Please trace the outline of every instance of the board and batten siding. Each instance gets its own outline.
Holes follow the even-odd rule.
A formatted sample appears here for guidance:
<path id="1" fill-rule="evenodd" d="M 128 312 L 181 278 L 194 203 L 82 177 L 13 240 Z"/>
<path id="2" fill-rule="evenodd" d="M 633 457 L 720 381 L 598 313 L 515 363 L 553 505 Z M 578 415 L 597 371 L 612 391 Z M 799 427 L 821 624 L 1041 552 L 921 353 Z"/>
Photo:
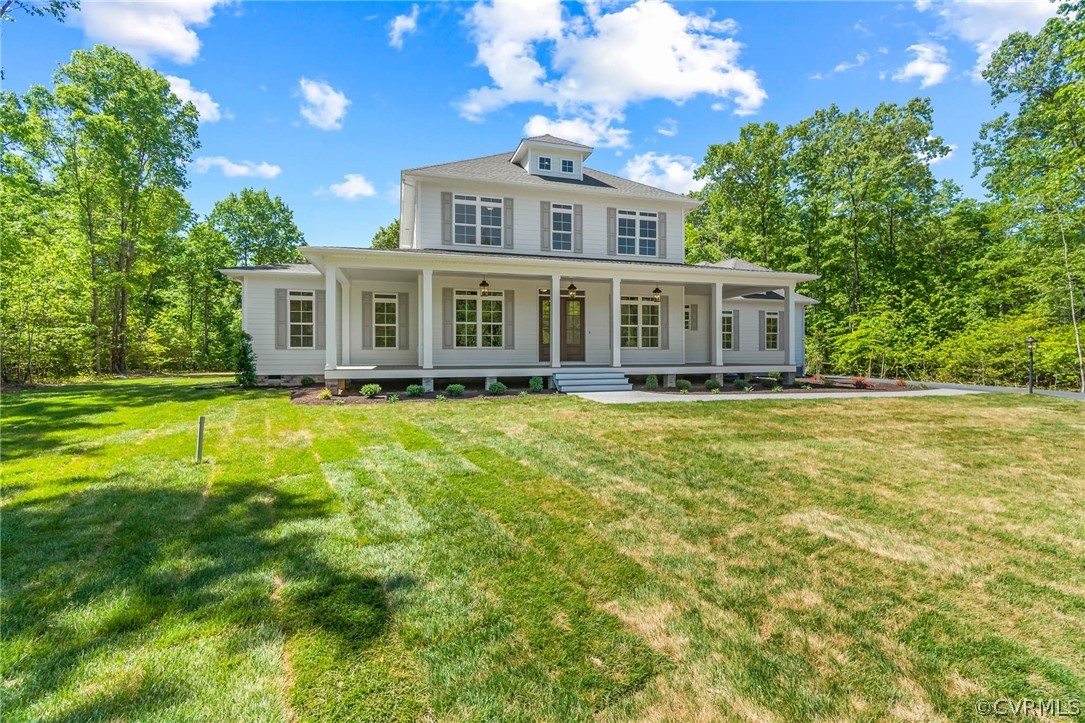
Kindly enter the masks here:
<path id="1" fill-rule="evenodd" d="M 663 200 L 649 199 L 622 200 L 618 198 L 600 198 L 594 194 L 578 193 L 557 185 L 551 194 L 494 184 L 489 185 L 466 181 L 442 183 L 427 178 L 419 182 L 418 207 L 415 235 L 420 248 L 450 248 L 450 244 L 442 242 L 444 231 L 442 208 L 442 193 L 513 198 L 513 244 L 511 248 L 464 245 L 455 245 L 451 248 L 487 254 L 506 254 L 547 255 L 553 257 L 652 260 L 680 263 L 684 260 L 684 210 L 681 205 Z M 607 246 L 607 208 L 666 213 L 665 257 L 624 256 L 609 256 Z M 581 206 L 582 243 L 581 252 L 544 250 L 541 235 L 541 210 L 543 202 L 577 205 Z"/>

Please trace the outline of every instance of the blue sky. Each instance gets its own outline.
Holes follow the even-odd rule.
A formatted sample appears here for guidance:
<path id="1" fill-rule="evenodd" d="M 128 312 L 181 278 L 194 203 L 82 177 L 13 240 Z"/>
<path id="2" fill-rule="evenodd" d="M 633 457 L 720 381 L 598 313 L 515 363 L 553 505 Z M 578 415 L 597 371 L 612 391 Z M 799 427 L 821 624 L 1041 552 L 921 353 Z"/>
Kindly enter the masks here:
<path id="1" fill-rule="evenodd" d="M 83 10 L 62 24 L 38 17 L 3 24 L 4 89 L 21 92 L 32 84 L 45 84 L 73 50 L 102 42 L 124 49 L 171 78 L 175 91 L 201 108 L 200 147 L 190 171 L 190 199 L 198 212 L 207 213 L 215 201 L 246 186 L 264 187 L 285 199 L 310 244 L 367 245 L 375 230 L 398 216 L 398 182 L 400 169 L 511 150 L 522 136 L 546 132 L 594 145 L 590 166 L 679 191 L 689 190 L 693 169 L 711 143 L 731 141 L 745 122 L 792 123 L 833 102 L 848 110 L 925 95 L 933 99 L 936 131 L 955 151 L 932 167 L 938 177 L 955 179 L 972 196 L 984 193 L 972 170 L 971 149 L 981 123 L 995 115 L 977 70 L 1002 38 L 1014 30 L 1036 31 L 1055 8 L 1045 0 L 919 0 L 915 2 L 598 2 L 562 5 L 555 2 L 221 2 L 217 0 L 161 0 L 157 2 L 83 2 Z"/>

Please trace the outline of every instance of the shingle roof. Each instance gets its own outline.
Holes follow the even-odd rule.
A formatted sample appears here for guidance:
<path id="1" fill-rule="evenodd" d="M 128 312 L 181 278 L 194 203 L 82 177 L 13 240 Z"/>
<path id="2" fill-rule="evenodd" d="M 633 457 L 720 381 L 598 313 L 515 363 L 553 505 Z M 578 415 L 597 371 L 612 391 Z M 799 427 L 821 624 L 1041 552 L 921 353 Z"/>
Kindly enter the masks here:
<path id="1" fill-rule="evenodd" d="M 425 175 L 503 183 L 521 184 L 542 187 L 572 186 L 583 189 L 651 199 L 681 201 L 688 203 L 698 203 L 694 199 L 583 166 L 583 180 L 532 175 L 521 167 L 511 162 L 513 151 L 488 156 L 447 163 L 408 169 L 403 173 L 417 173 Z"/>
<path id="2" fill-rule="evenodd" d="M 316 267 L 309 263 L 293 263 L 289 264 L 268 264 L 227 267 L 219 270 L 224 272 L 229 271 L 247 272 L 248 271 L 268 271 L 272 272 L 301 274 L 318 273 Z"/>
<path id="3" fill-rule="evenodd" d="M 758 299 L 783 301 L 783 295 L 776 291 L 770 291 L 768 292 L 761 292 L 743 295 L 741 298 L 754 300 Z M 795 292 L 792 295 L 793 301 L 805 305 L 810 305 L 819 303 L 817 300 L 799 293 Z"/>
<path id="4" fill-rule="evenodd" d="M 549 134 L 542 135 L 524 138 L 523 140 L 528 141 L 542 142 L 562 145 L 589 150 L 595 150 L 590 146 L 586 145 L 553 136 Z"/>

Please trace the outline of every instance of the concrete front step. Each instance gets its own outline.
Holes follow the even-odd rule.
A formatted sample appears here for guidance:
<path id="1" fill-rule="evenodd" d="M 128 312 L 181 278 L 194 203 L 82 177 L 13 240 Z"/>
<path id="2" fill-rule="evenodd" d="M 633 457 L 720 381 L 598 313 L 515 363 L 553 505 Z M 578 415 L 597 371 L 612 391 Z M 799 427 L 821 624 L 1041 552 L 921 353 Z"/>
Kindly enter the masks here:
<path id="1" fill-rule="evenodd" d="M 603 383 L 563 384 L 558 390 L 564 393 L 589 392 L 622 391 L 631 391 L 633 387 L 631 383 L 619 383 Z"/>
<path id="2" fill-rule="evenodd" d="M 620 371 L 608 370 L 564 370 L 553 373 L 553 380 L 555 388 L 562 392 L 630 391 L 632 387 L 628 380 Z"/>

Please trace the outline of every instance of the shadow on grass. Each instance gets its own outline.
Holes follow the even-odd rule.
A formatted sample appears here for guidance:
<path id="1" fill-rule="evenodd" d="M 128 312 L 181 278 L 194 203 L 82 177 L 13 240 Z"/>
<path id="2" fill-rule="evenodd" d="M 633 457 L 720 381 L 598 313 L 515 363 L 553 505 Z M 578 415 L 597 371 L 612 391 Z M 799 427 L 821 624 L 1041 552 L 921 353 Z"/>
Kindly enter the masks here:
<path id="1" fill-rule="evenodd" d="M 279 644 L 281 633 L 322 641 L 333 650 L 358 654 L 384 635 L 390 615 L 380 581 L 334 565 L 314 534 L 290 531 L 289 522 L 319 521 L 332 513 L 327 500 L 252 482 L 231 483 L 205 497 L 199 490 L 137 489 L 99 483 L 60 501 L 14 504 L 5 509 L 3 525 L 3 612 L 6 653 L 0 659 L 6 684 L 0 690 L 4 710 L 15 719 L 48 718 L 71 720 L 168 716 L 175 705 L 201 706 L 213 717 L 228 719 L 245 696 L 274 695 L 280 685 L 278 668 L 264 672 L 265 680 L 220 680 L 238 659 L 259 659 L 261 648 Z M 274 580 L 280 575 L 287 582 L 281 596 Z"/>

